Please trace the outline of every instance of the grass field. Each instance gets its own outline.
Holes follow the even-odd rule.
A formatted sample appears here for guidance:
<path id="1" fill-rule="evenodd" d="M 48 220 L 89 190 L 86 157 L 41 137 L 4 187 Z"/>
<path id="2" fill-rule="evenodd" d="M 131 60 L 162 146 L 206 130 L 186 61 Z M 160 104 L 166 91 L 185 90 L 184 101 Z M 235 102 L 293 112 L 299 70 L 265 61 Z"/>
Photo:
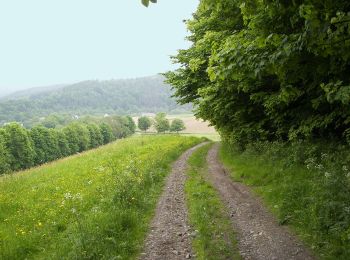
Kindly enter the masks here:
<path id="1" fill-rule="evenodd" d="M 206 156 L 211 145 L 211 143 L 197 150 L 190 158 L 189 161 L 188 177 L 185 188 L 190 221 L 194 229 L 197 230 L 195 238 L 193 240 L 193 245 L 196 255 L 196 259 L 205 260 L 236 259 L 240 259 L 239 252 L 236 244 L 235 235 L 232 228 L 230 219 L 225 207 L 221 201 L 217 192 L 214 188 L 206 179 L 208 172 L 208 167 L 206 161 Z"/>
<path id="2" fill-rule="evenodd" d="M 142 136 L 121 140 L 106 146 L 23 172 L 0 178 L 0 259 L 134 259 L 138 254 L 164 180 L 170 169 L 170 164 L 186 149 L 200 142 L 198 138 L 165 135 L 167 136 Z"/>
<path id="3" fill-rule="evenodd" d="M 243 152 L 236 151 L 223 144 L 220 155 L 221 159 L 230 170 L 232 178 L 248 185 L 263 198 L 265 203 L 277 217 L 281 225 L 289 225 L 313 250 L 320 259 L 349 259 L 350 253 L 350 176 L 348 167 L 341 162 L 345 153 L 325 152 L 310 145 L 300 144 L 294 147 L 276 143 L 259 146 L 255 148 L 249 148 Z M 316 156 L 319 152 L 321 156 Z"/>

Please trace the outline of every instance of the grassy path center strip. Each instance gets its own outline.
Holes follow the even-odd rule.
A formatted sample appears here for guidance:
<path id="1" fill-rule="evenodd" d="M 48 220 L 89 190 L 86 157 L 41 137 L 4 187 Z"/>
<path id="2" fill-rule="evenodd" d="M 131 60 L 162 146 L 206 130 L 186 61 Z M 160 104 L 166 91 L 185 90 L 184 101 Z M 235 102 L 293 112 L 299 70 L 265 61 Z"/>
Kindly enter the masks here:
<path id="1" fill-rule="evenodd" d="M 196 259 L 211 259 L 215 260 L 226 259 L 240 259 L 235 239 L 235 235 L 227 212 L 216 191 L 206 180 L 206 176 L 208 173 L 208 167 L 206 161 L 206 156 L 212 144 L 208 144 L 195 152 L 189 159 L 188 177 L 185 188 L 190 223 L 195 231 L 191 234 L 193 238 L 193 248 L 195 252 Z"/>

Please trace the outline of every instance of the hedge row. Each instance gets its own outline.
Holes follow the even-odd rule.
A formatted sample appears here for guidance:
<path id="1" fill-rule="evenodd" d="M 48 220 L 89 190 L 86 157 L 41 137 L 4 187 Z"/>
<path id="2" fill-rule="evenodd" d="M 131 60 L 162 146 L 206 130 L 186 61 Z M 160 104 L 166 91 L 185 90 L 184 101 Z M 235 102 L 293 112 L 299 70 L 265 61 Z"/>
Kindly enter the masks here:
<path id="1" fill-rule="evenodd" d="M 133 121 L 130 117 L 113 117 L 98 123 L 74 122 L 60 129 L 52 129 L 41 126 L 36 126 L 29 130 L 16 123 L 11 123 L 6 125 L 0 129 L 0 174 L 2 174 L 25 169 L 42 164 L 97 147 L 111 142 L 117 139 L 126 137 L 134 133 L 136 127 Z"/>

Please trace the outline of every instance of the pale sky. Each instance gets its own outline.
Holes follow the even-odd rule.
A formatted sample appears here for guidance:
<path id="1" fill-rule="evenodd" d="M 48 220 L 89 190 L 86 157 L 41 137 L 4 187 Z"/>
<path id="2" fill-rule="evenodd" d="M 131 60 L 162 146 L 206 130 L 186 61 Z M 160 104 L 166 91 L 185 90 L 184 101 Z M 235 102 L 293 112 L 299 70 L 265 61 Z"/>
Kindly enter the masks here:
<path id="1" fill-rule="evenodd" d="M 30 87 L 69 83 L 92 79 L 110 79 L 139 77 L 153 75 L 174 68 L 168 56 L 176 54 L 176 50 L 187 47 L 189 43 L 184 39 L 187 34 L 186 28 L 182 20 L 190 18 L 198 4 L 198 0 L 159 0 L 157 4 L 153 4 L 148 8 L 143 7 L 140 0 L 0 0 L 0 96 L 15 90 Z"/>

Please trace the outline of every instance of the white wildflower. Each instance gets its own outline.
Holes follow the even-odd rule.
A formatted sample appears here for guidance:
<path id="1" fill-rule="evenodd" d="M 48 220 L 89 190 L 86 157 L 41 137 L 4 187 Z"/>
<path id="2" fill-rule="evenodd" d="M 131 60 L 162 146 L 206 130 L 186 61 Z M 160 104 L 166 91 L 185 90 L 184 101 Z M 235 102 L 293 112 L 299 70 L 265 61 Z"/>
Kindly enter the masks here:
<path id="1" fill-rule="evenodd" d="M 326 173 L 324 174 L 326 178 L 330 178 L 332 175 L 332 174 L 328 172 L 324 172 Z"/>
<path id="2" fill-rule="evenodd" d="M 322 164 L 318 164 L 314 166 L 316 167 L 315 168 L 320 170 L 323 169 L 323 165 Z"/>
<path id="3" fill-rule="evenodd" d="M 64 198 L 67 200 L 72 198 L 73 197 L 71 193 L 69 192 L 68 192 L 64 194 Z"/>
<path id="4" fill-rule="evenodd" d="M 324 159 L 328 157 L 328 154 L 324 153 L 321 154 L 321 159 Z"/>

